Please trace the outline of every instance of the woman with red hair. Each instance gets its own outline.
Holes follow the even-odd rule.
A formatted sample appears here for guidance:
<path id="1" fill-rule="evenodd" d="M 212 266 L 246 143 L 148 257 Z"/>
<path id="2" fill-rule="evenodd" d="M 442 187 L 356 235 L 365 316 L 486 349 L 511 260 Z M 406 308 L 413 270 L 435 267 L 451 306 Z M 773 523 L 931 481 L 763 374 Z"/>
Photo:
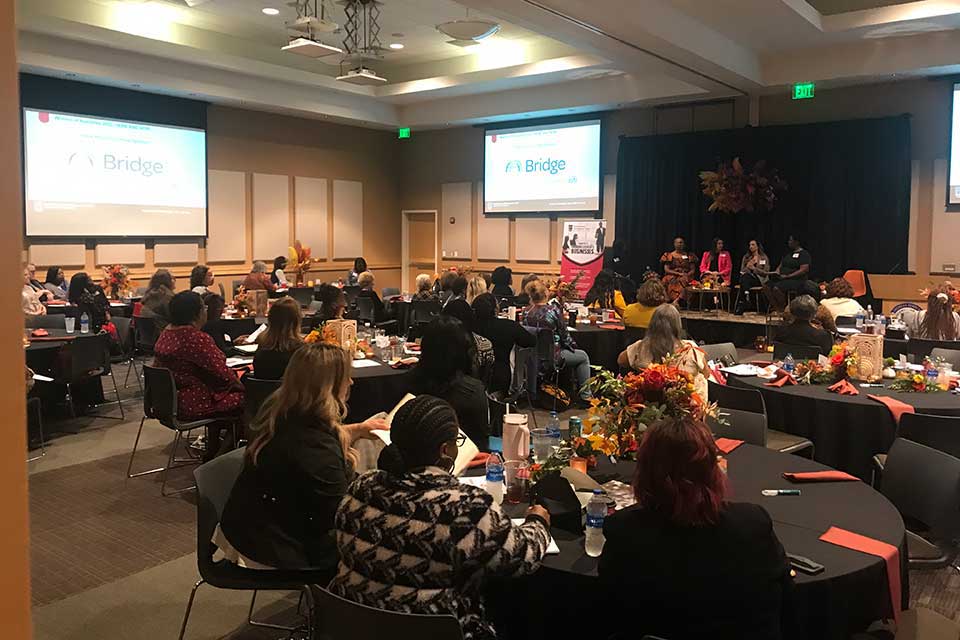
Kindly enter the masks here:
<path id="1" fill-rule="evenodd" d="M 701 422 L 690 417 L 662 419 L 646 432 L 639 447 L 633 486 L 637 504 L 606 518 L 604 529 L 606 541 L 597 571 L 614 611 L 630 611 L 630 616 L 616 616 L 617 632 L 631 638 L 646 634 L 674 638 L 724 638 L 778 640 L 781 636 L 781 615 L 784 599 L 792 585 L 789 563 L 767 512 L 758 505 L 726 501 L 726 476 L 717 463 L 718 452 L 711 431 Z"/>

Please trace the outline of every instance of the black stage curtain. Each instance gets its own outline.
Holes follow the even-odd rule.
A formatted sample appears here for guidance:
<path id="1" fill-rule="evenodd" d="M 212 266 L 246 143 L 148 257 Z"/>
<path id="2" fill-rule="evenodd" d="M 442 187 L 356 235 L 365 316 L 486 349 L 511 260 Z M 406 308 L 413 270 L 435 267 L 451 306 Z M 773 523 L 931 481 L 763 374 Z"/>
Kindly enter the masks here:
<path id="1" fill-rule="evenodd" d="M 819 281 L 841 276 L 848 268 L 877 273 L 904 273 L 907 265 L 911 172 L 911 144 L 909 115 L 895 117 L 800 125 L 777 126 L 657 136 L 621 138 L 618 157 L 616 217 L 616 238 L 626 240 L 629 269 L 636 279 L 648 266 L 660 271 L 659 256 L 671 248 L 675 235 L 685 236 L 688 248 L 699 256 L 710 247 L 713 237 L 722 238 L 733 256 L 735 278 L 749 240 L 758 238 L 775 266 L 786 250 L 787 235 L 796 234 L 813 256 L 812 278 Z M 720 162 L 728 162 L 737 156 L 749 167 L 763 159 L 788 182 L 788 191 L 780 192 L 773 211 L 760 213 L 708 213 L 709 199 L 701 193 L 699 171 L 716 169 Z"/>

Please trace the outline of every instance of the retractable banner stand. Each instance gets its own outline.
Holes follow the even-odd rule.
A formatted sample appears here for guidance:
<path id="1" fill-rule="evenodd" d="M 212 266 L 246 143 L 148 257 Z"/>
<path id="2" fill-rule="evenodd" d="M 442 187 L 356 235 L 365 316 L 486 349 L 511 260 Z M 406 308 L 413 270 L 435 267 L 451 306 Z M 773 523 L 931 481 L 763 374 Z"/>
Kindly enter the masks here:
<path id="1" fill-rule="evenodd" d="M 561 237 L 561 278 L 565 281 L 571 281 L 582 271 L 582 276 L 577 286 L 577 296 L 582 300 L 591 287 L 597 275 L 602 270 L 606 231 L 606 220 L 588 219 L 590 220 L 569 220 L 564 222 Z"/>

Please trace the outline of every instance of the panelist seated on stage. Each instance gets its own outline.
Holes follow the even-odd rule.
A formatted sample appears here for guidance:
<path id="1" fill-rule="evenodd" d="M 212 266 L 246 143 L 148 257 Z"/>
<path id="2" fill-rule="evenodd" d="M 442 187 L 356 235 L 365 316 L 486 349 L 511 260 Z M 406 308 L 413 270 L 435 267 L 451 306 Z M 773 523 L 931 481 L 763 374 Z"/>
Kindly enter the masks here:
<path id="1" fill-rule="evenodd" d="M 616 311 L 617 315 L 622 318 L 627 306 L 622 293 L 618 288 L 612 271 L 602 270 L 597 275 L 593 284 L 586 294 L 584 302 L 585 306 L 593 308 L 608 309 Z"/>
<path id="2" fill-rule="evenodd" d="M 643 339 L 632 344 L 618 356 L 618 363 L 620 367 L 638 371 L 652 364 L 662 363 L 667 358 L 692 376 L 696 391 L 701 398 L 707 398 L 708 388 L 707 378 L 708 364 L 705 352 L 697 346 L 695 342 L 681 339 L 682 328 L 680 314 L 673 304 L 662 304 L 654 313 Z"/>
<path id="3" fill-rule="evenodd" d="M 829 313 L 834 320 L 839 316 L 856 316 L 864 311 L 863 307 L 853 298 L 854 291 L 852 285 L 843 278 L 835 278 L 826 284 L 826 297 L 819 302 Z"/>
<path id="4" fill-rule="evenodd" d="M 927 300 L 927 309 L 916 313 L 912 320 L 907 323 L 909 337 L 922 339 L 947 341 L 960 339 L 960 316 L 954 309 L 952 293 L 947 287 L 940 287 L 929 290 Z"/>
<path id="5" fill-rule="evenodd" d="M 647 328 L 657 308 L 667 302 L 667 294 L 663 285 L 657 278 L 650 278 L 640 286 L 637 292 L 637 302 L 627 306 L 623 316 L 624 325 L 631 328 Z"/>
<path id="6" fill-rule="evenodd" d="M 810 253 L 802 247 L 799 239 L 794 235 L 790 235 L 788 239 L 788 253 L 783 257 L 779 266 L 773 272 L 757 269 L 755 273 L 771 276 L 771 284 L 764 289 L 772 308 L 781 312 L 786 306 L 787 292 L 804 293 L 815 298 L 819 298 L 819 288 L 809 278 L 812 261 Z"/>
<path id="7" fill-rule="evenodd" d="M 684 237 L 677 236 L 674 240 L 674 250 L 664 253 L 659 260 L 663 264 L 664 274 L 662 280 L 671 302 L 681 299 L 685 299 L 685 289 L 688 284 L 695 279 L 697 268 L 697 262 L 695 256 L 686 250 Z"/>
<path id="8" fill-rule="evenodd" d="M 604 523 L 605 544 L 597 568 L 606 607 L 611 611 L 631 611 L 631 615 L 610 615 L 612 637 L 639 638 L 647 634 L 667 638 L 735 638 L 739 640 L 779 640 L 790 627 L 789 615 L 784 616 L 793 586 L 788 558 L 775 532 L 770 515 L 759 505 L 726 501 L 726 476 L 717 463 L 718 451 L 708 426 L 690 417 L 668 418 L 651 425 L 640 444 L 633 483 L 636 504 L 607 517 Z"/>
<path id="9" fill-rule="evenodd" d="M 712 276 L 724 285 L 729 285 L 731 282 L 732 268 L 732 259 L 730 253 L 724 249 L 724 241 L 719 238 L 714 238 L 712 249 L 703 253 L 700 265 L 700 273 L 702 280 Z"/>
<path id="10" fill-rule="evenodd" d="M 770 275 L 766 275 L 770 268 L 770 263 L 762 244 L 757 239 L 751 239 L 748 244 L 748 250 L 741 260 L 740 277 L 740 286 L 741 292 L 737 300 L 737 305 L 734 312 L 737 315 L 742 315 L 745 308 L 751 306 L 751 289 L 761 287 L 767 283 Z"/>
<path id="11" fill-rule="evenodd" d="M 775 341 L 791 345 L 818 347 L 822 355 L 829 355 L 833 345 L 833 338 L 828 331 L 814 324 L 818 309 L 818 303 L 809 295 L 802 295 L 792 300 L 788 311 L 793 321 L 778 328 L 775 335 Z"/>

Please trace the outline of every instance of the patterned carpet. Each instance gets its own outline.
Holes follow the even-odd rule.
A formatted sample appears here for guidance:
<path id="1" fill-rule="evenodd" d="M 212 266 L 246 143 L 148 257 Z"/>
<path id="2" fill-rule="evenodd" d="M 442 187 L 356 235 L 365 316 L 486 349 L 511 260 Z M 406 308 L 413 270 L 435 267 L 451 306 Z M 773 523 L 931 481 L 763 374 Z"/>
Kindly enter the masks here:
<path id="1" fill-rule="evenodd" d="M 936 570 L 914 571 L 910 573 L 911 601 L 911 608 L 924 607 L 931 609 L 955 621 L 960 623 L 960 571 L 950 568 Z"/>
<path id="2" fill-rule="evenodd" d="M 189 553 L 196 548 L 195 509 L 192 492 L 178 497 L 161 498 L 159 474 L 126 480 L 128 455 L 119 455 L 87 463 L 74 465 L 33 475 L 30 479 L 32 598 L 34 606 L 43 605 L 133 574 Z M 135 470 L 159 467 L 166 455 L 160 447 L 138 452 Z M 192 482 L 189 467 L 171 473 L 169 486 L 180 487 Z"/>

